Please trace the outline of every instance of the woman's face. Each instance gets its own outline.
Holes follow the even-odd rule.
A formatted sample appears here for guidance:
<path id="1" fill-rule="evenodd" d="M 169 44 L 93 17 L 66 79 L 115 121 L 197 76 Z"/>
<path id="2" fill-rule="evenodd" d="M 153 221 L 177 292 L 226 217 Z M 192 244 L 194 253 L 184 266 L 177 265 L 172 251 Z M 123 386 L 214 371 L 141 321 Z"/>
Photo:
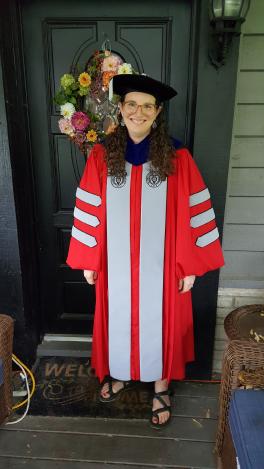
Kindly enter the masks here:
<path id="1" fill-rule="evenodd" d="M 160 112 L 162 107 L 156 107 L 156 100 L 154 96 L 146 93 L 140 92 L 130 92 L 125 95 L 124 101 L 119 103 L 120 110 L 125 124 L 127 128 L 129 134 L 131 138 L 143 138 L 149 134 L 153 123 Z"/>

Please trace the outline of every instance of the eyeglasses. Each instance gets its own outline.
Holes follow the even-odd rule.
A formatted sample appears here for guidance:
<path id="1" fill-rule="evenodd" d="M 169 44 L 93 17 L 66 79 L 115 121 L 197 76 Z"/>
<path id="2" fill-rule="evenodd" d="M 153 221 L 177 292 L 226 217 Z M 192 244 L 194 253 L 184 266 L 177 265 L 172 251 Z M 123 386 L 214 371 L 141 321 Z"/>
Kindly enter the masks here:
<path id="1" fill-rule="evenodd" d="M 152 103 L 145 103 L 141 105 L 140 105 L 133 101 L 124 101 L 123 105 L 124 109 L 127 113 L 128 114 L 132 114 L 136 113 L 139 107 L 141 108 L 143 114 L 147 116 L 151 116 L 154 115 L 155 111 L 156 111 L 157 105 Z"/>

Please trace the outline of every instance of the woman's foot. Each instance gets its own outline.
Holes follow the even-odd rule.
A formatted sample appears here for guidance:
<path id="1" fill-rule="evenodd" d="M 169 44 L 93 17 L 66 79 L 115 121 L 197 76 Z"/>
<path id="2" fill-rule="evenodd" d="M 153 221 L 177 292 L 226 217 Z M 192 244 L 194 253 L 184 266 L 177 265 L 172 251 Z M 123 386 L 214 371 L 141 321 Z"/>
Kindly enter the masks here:
<path id="1" fill-rule="evenodd" d="M 155 392 L 153 400 L 151 423 L 156 429 L 162 427 L 168 423 L 171 417 L 171 409 L 169 395 L 168 384 L 167 380 L 160 380 L 155 382 Z"/>
<path id="2" fill-rule="evenodd" d="M 124 388 L 124 384 L 123 381 L 119 381 L 115 380 L 112 381 L 108 380 L 110 381 L 106 381 L 102 387 L 100 393 L 101 397 L 105 398 L 109 398 L 110 396 L 110 382 L 112 385 L 112 391 L 114 394 L 118 392 L 120 390 Z"/>
<path id="3" fill-rule="evenodd" d="M 119 394 L 129 387 L 131 383 L 126 381 L 112 380 L 110 377 L 104 384 L 101 389 L 100 394 L 100 401 L 103 402 L 110 402 L 115 400 Z"/>

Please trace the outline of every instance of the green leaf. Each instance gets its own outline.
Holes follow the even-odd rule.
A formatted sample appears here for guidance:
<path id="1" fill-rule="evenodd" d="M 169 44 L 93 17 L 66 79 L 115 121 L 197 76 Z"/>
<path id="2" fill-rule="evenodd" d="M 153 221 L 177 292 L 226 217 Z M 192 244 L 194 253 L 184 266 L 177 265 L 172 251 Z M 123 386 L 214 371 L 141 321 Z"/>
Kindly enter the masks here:
<path id="1" fill-rule="evenodd" d="M 59 105 L 62 105 L 66 103 L 67 102 L 67 98 L 64 93 L 63 91 L 59 91 L 58 94 L 57 92 L 54 98 L 54 102 Z"/>
<path id="2" fill-rule="evenodd" d="M 71 96 L 72 95 L 72 91 L 71 88 L 66 88 L 65 91 L 65 95 L 67 96 Z"/>
<path id="3" fill-rule="evenodd" d="M 75 97 L 73 96 L 72 95 L 69 99 L 69 102 L 73 104 L 74 106 L 77 102 L 77 101 Z"/>
<path id="4" fill-rule="evenodd" d="M 77 90 L 79 87 L 79 83 L 75 82 L 71 87 L 72 90 Z"/>

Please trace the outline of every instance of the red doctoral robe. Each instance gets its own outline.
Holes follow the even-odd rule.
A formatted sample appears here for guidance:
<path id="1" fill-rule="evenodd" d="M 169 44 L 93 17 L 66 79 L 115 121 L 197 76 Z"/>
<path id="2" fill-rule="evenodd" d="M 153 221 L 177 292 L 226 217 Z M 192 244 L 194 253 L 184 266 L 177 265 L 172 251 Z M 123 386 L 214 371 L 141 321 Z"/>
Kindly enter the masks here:
<path id="1" fill-rule="evenodd" d="M 105 148 L 100 144 L 96 144 L 93 148 L 88 159 L 76 196 L 76 205 L 74 213 L 74 223 L 67 260 L 67 264 L 73 269 L 94 270 L 99 274 L 96 283 L 96 302 L 93 333 L 92 356 L 92 365 L 100 381 L 107 375 L 111 374 L 116 379 L 129 379 L 147 381 L 159 379 L 183 379 L 185 375 L 185 363 L 194 360 L 194 349 L 191 292 L 181 294 L 178 289 L 178 281 L 189 275 L 199 276 L 225 265 L 220 244 L 209 192 L 192 157 L 186 148 L 176 149 L 175 173 L 167 177 L 166 186 L 164 212 L 165 228 L 164 232 L 162 286 L 155 289 L 161 291 L 160 323 L 151 317 L 146 318 L 147 324 L 154 323 L 154 330 L 139 337 L 146 323 L 141 322 L 141 295 L 140 285 L 147 275 L 140 272 L 143 246 L 141 231 L 143 219 L 141 201 L 144 182 L 143 165 L 136 166 L 130 165 L 129 207 L 126 215 L 119 206 L 117 216 L 118 224 L 115 234 L 109 234 L 107 218 L 115 203 L 107 193 L 110 182 L 104 157 Z M 117 254 L 123 240 L 127 219 L 130 226 L 130 246 L 129 285 L 124 284 L 120 271 L 120 289 L 113 290 L 113 303 L 129 287 L 123 301 L 129 301 L 129 314 L 124 310 L 119 313 L 113 306 L 113 327 L 118 329 L 116 336 L 121 337 L 121 342 L 116 344 L 117 350 L 114 351 L 115 339 L 110 343 L 109 334 L 116 334 L 110 327 L 109 299 L 110 295 L 109 283 L 116 274 L 112 269 L 113 259 L 109 261 L 110 244 L 114 241 L 113 252 Z M 155 328 L 156 323 L 160 329 L 160 365 L 151 362 L 148 347 L 158 348 L 159 344 L 155 345 L 155 339 L 159 332 Z M 120 369 L 115 367 L 115 362 L 125 359 Z M 153 218 L 159 217 L 154 204 L 152 208 Z M 151 280 L 152 265 L 149 265 L 149 276 Z M 122 194 L 117 187 L 115 194 Z M 153 336 L 154 344 L 148 344 Z M 130 349 L 124 350 L 124 342 Z M 146 355 L 146 364 L 144 360 L 141 356 Z M 125 255 L 121 255 L 121 264 Z"/>

